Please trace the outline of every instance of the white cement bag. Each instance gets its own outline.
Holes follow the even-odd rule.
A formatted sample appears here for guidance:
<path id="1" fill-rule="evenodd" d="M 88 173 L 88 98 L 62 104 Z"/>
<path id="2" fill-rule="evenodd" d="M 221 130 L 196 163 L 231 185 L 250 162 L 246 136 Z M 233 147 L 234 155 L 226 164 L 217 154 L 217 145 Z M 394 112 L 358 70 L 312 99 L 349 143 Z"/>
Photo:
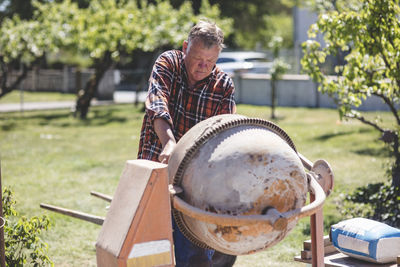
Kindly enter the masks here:
<path id="1" fill-rule="evenodd" d="M 331 226 L 331 239 L 334 246 L 341 252 L 352 257 L 377 263 L 386 263 L 396 261 L 397 256 L 400 255 L 400 230 L 379 222 L 363 218 L 355 218 L 340 222 Z"/>

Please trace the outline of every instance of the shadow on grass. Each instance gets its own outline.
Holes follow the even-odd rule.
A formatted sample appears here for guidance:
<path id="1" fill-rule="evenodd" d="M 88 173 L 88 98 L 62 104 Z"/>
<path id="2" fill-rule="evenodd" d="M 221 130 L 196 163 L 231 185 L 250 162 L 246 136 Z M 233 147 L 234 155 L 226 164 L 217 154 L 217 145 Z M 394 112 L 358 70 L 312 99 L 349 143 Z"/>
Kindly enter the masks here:
<path id="1" fill-rule="evenodd" d="M 373 131 L 372 129 L 364 128 L 361 129 L 349 131 L 343 131 L 321 135 L 312 139 L 322 141 L 326 141 L 332 138 L 348 135 L 362 133 L 369 133 Z"/>
<path id="2" fill-rule="evenodd" d="M 275 124 L 279 125 L 281 121 L 284 121 L 286 117 L 282 115 L 278 115 L 274 118 L 269 117 L 271 116 L 266 117 L 265 119 L 274 123 Z"/>
<path id="3" fill-rule="evenodd" d="M 17 126 L 17 124 L 13 121 L 9 121 L 2 123 L 0 128 L 1 128 L 2 131 L 10 131 L 14 130 Z"/>
<path id="4" fill-rule="evenodd" d="M 88 126 L 99 126 L 106 125 L 112 123 L 124 123 L 128 120 L 126 119 L 128 118 L 121 116 L 115 114 L 119 111 L 116 109 L 110 108 L 106 110 L 94 110 L 91 112 L 95 115 L 92 115 L 88 118 L 80 121 Z"/>
<path id="5" fill-rule="evenodd" d="M 11 120 L 20 121 L 18 120 L 36 119 L 51 120 L 69 117 L 71 113 L 67 111 L 60 111 L 58 110 L 53 113 L 54 114 L 50 114 L 48 113 L 52 111 L 44 111 L 40 113 L 37 112 L 39 111 L 26 111 L 23 113 L 9 113 L 7 119 Z M 46 112 L 49 114 L 42 114 Z"/>
<path id="6" fill-rule="evenodd" d="M 352 151 L 353 152 L 356 154 L 369 156 L 385 158 L 383 157 L 390 157 L 390 154 L 388 149 L 376 148 L 363 148 L 365 149 L 361 149 Z"/>
<path id="7" fill-rule="evenodd" d="M 326 141 L 332 138 L 346 135 L 352 134 L 352 132 L 338 132 L 336 133 L 332 133 L 326 134 L 313 138 L 314 139 L 320 141 Z"/>
<path id="8" fill-rule="evenodd" d="M 23 126 L 18 122 L 28 120 L 35 124 L 42 126 L 52 125 L 57 127 L 82 126 L 101 126 L 106 125 L 112 123 L 124 123 L 131 119 L 130 117 L 119 114 L 121 110 L 117 107 L 107 106 L 109 107 L 93 108 L 91 109 L 88 115 L 88 118 L 82 120 L 74 117 L 72 112 L 63 110 L 63 111 L 58 110 L 56 111 L 45 111 L 41 113 L 34 112 L 30 113 L 27 112 L 23 114 L 13 114 L 7 118 L 10 119 L 6 122 L 5 122 L 0 126 L 2 130 L 6 131 L 10 131 L 14 129 L 19 126 Z M 133 115 L 136 111 L 132 111 Z M 70 118 L 75 118 L 73 120 Z"/>

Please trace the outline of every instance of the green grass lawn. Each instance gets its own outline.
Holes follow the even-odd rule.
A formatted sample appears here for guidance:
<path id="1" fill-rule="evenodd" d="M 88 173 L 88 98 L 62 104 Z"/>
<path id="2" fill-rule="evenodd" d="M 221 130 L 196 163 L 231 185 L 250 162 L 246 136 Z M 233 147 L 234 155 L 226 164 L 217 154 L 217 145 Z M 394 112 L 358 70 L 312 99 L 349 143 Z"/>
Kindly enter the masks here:
<path id="1" fill-rule="evenodd" d="M 26 102 L 39 102 L 60 101 L 73 101 L 77 98 L 75 94 L 66 93 L 52 92 L 32 92 L 26 91 L 14 90 L 0 99 L 0 104 L 11 103 L 20 103 L 21 101 Z"/>
<path id="2" fill-rule="evenodd" d="M 52 227 L 43 237 L 49 245 L 49 253 L 56 266 L 96 266 L 95 243 L 101 226 L 40 209 L 39 204 L 44 203 L 56 205 L 102 216 L 106 215 L 108 203 L 89 195 L 92 190 L 112 195 L 117 185 L 126 160 L 136 158 L 139 134 L 143 115 L 140 108 L 136 108 L 131 105 L 112 105 L 92 108 L 87 121 L 81 121 L 73 118 L 68 110 L 44 111 L 0 114 L 0 145 L 3 186 L 11 187 L 18 202 L 16 207 L 20 214 L 29 217 L 42 214 L 48 214 L 52 221 Z M 328 160 L 335 172 L 335 189 L 324 207 L 325 221 L 331 223 L 341 219 L 337 204 L 338 196 L 366 183 L 385 180 L 383 167 L 388 158 L 383 146 L 378 140 L 378 134 L 370 128 L 355 121 L 339 122 L 337 110 L 298 108 L 277 108 L 279 119 L 274 121 L 288 133 L 296 145 L 298 151 L 312 161 L 322 158 Z M 308 238 L 308 218 L 303 218 L 296 227 L 282 242 L 266 251 L 247 256 L 239 256 L 235 266 L 304 266 L 293 262 L 293 256 L 299 254 L 304 240 Z M 269 107 L 238 105 L 238 113 L 253 117 L 269 118 L 270 111 Z M 385 118 L 390 118 L 388 113 L 378 113 Z M 368 116 L 374 116 L 378 114 L 372 113 Z"/>

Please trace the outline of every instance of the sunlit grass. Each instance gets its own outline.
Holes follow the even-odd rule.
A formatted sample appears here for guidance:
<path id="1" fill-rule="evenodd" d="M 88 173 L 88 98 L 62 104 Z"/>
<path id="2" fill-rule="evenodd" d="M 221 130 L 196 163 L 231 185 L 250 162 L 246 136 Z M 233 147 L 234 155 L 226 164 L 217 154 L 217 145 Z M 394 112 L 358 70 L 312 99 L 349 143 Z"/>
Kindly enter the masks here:
<path id="1" fill-rule="evenodd" d="M 38 102 L 59 101 L 73 101 L 76 99 L 76 95 L 68 93 L 62 94 L 58 92 L 33 92 L 17 90 L 15 90 L 4 96 L 5 97 L 0 98 L 0 104 L 10 103 L 31 102 Z"/>
<path id="2" fill-rule="evenodd" d="M 0 114 L 0 145 L 3 186 L 11 186 L 18 202 L 17 209 L 23 216 L 32 216 L 47 213 L 53 222 L 52 228 L 43 237 L 49 244 L 50 255 L 56 266 L 96 266 L 95 245 L 100 226 L 40 209 L 39 203 L 47 203 L 73 209 L 105 217 L 108 203 L 90 196 L 92 190 L 112 195 L 116 187 L 126 160 L 136 158 L 139 134 L 143 116 L 140 106 L 136 108 L 131 105 L 112 105 L 92 108 L 87 121 L 81 121 L 72 117 L 69 110 L 43 111 Z M 312 161 L 322 158 L 328 160 L 335 172 L 335 189 L 324 207 L 324 214 L 329 218 L 328 222 L 341 219 L 335 201 L 340 193 L 348 192 L 356 187 L 367 183 L 385 180 L 383 165 L 388 159 L 388 155 L 380 141 L 377 133 L 366 126 L 354 121 L 340 122 L 336 110 L 325 109 L 283 108 L 279 107 L 277 111 L 278 118 L 275 122 L 289 135 L 296 145 L 298 151 Z M 296 266 L 292 259 L 294 255 L 299 254 L 304 240 L 308 238 L 308 217 L 301 220 L 295 228 L 282 242 L 266 251 L 247 256 L 239 256 L 235 266 Z M 270 111 L 269 107 L 238 105 L 238 113 L 253 117 L 269 118 Z M 378 113 L 389 120 L 388 113 Z"/>

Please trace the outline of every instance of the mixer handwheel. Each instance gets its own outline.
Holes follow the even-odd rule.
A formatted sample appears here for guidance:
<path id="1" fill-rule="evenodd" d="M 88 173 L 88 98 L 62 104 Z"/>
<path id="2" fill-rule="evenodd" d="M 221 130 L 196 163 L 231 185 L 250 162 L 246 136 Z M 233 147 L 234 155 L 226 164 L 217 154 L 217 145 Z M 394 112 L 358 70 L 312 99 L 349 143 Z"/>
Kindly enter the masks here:
<path id="1" fill-rule="evenodd" d="M 317 175 L 316 179 L 323 189 L 326 194 L 326 196 L 329 196 L 333 188 L 334 178 L 333 174 L 332 169 L 327 161 L 320 159 L 315 162 L 312 167 L 311 170 L 313 172 Z"/>

